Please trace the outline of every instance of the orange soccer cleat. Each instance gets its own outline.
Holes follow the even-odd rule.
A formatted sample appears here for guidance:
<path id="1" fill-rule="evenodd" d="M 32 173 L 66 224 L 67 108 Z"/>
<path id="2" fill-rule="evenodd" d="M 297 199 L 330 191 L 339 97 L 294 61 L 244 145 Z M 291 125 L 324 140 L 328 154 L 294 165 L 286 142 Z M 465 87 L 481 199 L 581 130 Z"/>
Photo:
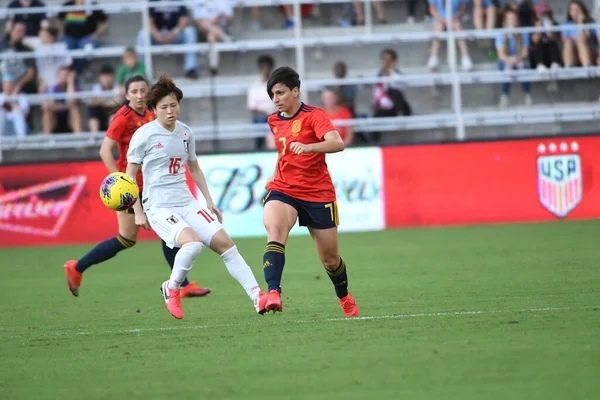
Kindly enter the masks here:
<path id="1" fill-rule="evenodd" d="M 165 301 L 167 309 L 175 318 L 179 319 L 183 319 L 183 312 L 181 304 L 180 290 L 172 290 L 168 288 L 169 281 L 164 281 L 161 287 L 161 292 Z"/>
<path id="2" fill-rule="evenodd" d="M 196 281 L 192 281 L 186 286 L 180 289 L 180 297 L 183 298 L 202 297 L 207 295 L 212 292 L 210 289 L 197 286 Z"/>
<path id="3" fill-rule="evenodd" d="M 267 300 L 265 306 L 266 311 L 265 312 L 271 311 L 276 312 L 282 312 L 282 304 L 280 296 L 280 292 L 276 290 L 272 290 L 268 292 L 267 296 Z"/>
<path id="4" fill-rule="evenodd" d="M 357 305 L 355 301 L 349 292 L 344 298 L 338 299 L 343 312 L 346 317 L 355 317 L 359 316 L 359 310 Z"/>
<path id="5" fill-rule="evenodd" d="M 76 268 L 78 261 L 76 260 L 68 260 L 64 265 L 64 270 L 67 277 L 67 282 L 70 292 L 71 290 L 72 295 L 77 297 L 79 293 L 79 288 L 81 284 L 82 274 L 76 270 Z"/>
<path id="6" fill-rule="evenodd" d="M 262 315 L 268 312 L 266 306 L 268 299 L 268 294 L 264 292 L 260 291 L 259 296 L 257 303 L 255 303 L 255 307 L 256 307 L 258 313 Z"/>

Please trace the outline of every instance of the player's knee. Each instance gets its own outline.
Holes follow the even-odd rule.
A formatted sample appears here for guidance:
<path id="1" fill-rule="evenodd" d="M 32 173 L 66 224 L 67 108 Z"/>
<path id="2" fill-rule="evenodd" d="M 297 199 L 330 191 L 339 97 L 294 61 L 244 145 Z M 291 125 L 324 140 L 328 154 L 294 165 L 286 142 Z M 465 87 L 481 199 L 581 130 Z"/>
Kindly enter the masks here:
<path id="1" fill-rule="evenodd" d="M 188 242 L 181 246 L 180 252 L 183 252 L 187 254 L 193 259 L 195 259 L 199 255 L 201 251 L 204 246 L 200 241 L 195 241 L 191 242 Z"/>
<path id="2" fill-rule="evenodd" d="M 221 255 L 227 251 L 235 246 L 235 244 L 231 238 L 227 234 L 224 229 L 219 230 L 210 240 L 208 244 L 211 250 L 212 250 L 218 254 Z"/>
<path id="3" fill-rule="evenodd" d="M 128 236 L 121 234 L 119 234 L 117 238 L 122 245 L 127 249 L 133 247 L 136 243 L 136 235 L 132 238 Z"/>
<path id="4" fill-rule="evenodd" d="M 198 234 L 192 229 L 188 227 L 186 227 L 180 232 L 176 240 L 179 246 L 183 247 L 185 244 L 195 242 L 201 242 L 201 240 Z"/>
<path id="5" fill-rule="evenodd" d="M 270 226 L 265 226 L 267 232 L 268 240 L 269 241 L 274 241 L 283 244 L 287 241 L 288 232 L 284 227 L 276 225 L 268 225 Z"/>
<path id="6" fill-rule="evenodd" d="M 332 254 L 330 255 L 326 255 L 322 257 L 322 263 L 325 269 L 330 270 L 332 271 L 337 269 L 340 263 L 340 258 L 339 254 Z"/>

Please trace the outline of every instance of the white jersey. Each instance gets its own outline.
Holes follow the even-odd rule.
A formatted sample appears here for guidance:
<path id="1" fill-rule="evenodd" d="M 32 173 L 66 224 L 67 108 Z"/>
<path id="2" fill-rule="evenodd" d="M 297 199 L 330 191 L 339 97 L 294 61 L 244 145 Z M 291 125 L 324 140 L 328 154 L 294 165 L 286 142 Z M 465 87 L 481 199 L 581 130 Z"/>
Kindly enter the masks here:
<path id="1" fill-rule="evenodd" d="M 129 163 L 141 164 L 143 177 L 144 188 L 142 196 L 142 207 L 147 211 L 152 207 L 167 207 L 184 206 L 193 202 L 194 198 L 186 182 L 185 165 L 189 161 L 193 161 L 197 159 L 195 152 L 195 143 L 191 128 L 177 120 L 173 133 L 169 131 L 160 124 L 157 119 L 140 127 L 134 134 L 130 142 L 127 157 Z"/>

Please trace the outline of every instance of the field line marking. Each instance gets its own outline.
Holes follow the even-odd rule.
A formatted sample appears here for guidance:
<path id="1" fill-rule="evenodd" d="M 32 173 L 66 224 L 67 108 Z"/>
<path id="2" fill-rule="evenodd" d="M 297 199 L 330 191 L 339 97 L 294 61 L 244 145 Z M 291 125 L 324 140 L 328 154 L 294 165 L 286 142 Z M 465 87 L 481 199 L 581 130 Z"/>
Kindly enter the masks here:
<path id="1" fill-rule="evenodd" d="M 600 309 L 600 306 L 583 306 L 581 307 L 552 307 L 506 310 L 457 311 L 417 313 L 368 316 L 364 316 L 352 318 L 331 318 L 321 319 L 280 321 L 280 324 L 305 324 L 329 322 L 346 322 L 372 320 L 420 318 L 433 317 L 463 316 L 508 313 L 527 313 L 591 309 Z M 62 332 L 54 331 L 46 332 L 43 336 L 65 336 L 98 335 L 111 335 L 130 334 L 150 332 L 168 331 L 192 329 L 202 329 L 253 326 L 260 326 L 260 323 L 252 322 L 248 323 L 223 324 L 209 325 L 178 325 L 167 327 L 144 328 L 98 331 Z M 0 338 L 15 338 L 22 337 L 23 335 L 0 334 Z"/>

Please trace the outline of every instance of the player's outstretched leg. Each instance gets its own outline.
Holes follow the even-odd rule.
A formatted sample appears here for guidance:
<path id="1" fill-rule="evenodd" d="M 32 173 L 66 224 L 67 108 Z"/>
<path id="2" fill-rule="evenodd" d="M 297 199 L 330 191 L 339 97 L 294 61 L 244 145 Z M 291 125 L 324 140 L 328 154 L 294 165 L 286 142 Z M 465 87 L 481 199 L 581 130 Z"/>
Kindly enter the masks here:
<path id="1" fill-rule="evenodd" d="M 174 265 L 169 281 L 165 281 L 160 288 L 165 301 L 167 309 L 175 318 L 179 319 L 183 318 L 183 311 L 181 305 L 181 299 L 180 292 L 181 284 L 186 278 L 192 267 L 193 262 L 198 256 L 204 246 L 201 242 L 196 232 L 187 226 L 181 232 L 178 238 L 178 242 L 181 247 L 175 256 Z"/>
<path id="2" fill-rule="evenodd" d="M 294 225 L 298 216 L 298 211 L 291 205 L 281 200 L 277 199 L 277 192 L 273 195 L 268 195 L 265 200 L 263 219 L 264 224 L 267 231 L 268 241 L 263 257 L 264 276 L 268 286 L 268 295 L 266 305 L 266 311 L 282 312 L 282 304 L 280 295 L 281 291 L 281 283 L 282 275 L 285 263 L 285 246 L 290 230 Z"/>
<path id="3" fill-rule="evenodd" d="M 338 252 L 338 245 L 337 228 L 323 229 L 308 228 L 316 245 L 319 257 L 333 285 L 341 307 L 345 316 L 350 317 L 359 316 L 358 306 L 348 290 L 348 280 L 346 264 Z"/>
<path id="4" fill-rule="evenodd" d="M 195 281 L 191 282 L 186 278 L 181 285 L 181 297 L 183 298 L 200 297 L 205 296 L 211 292 L 210 289 L 197 286 Z M 163 240 L 162 245 L 163 254 L 171 270 L 173 270 L 176 255 L 179 249 L 178 247 L 173 248 L 169 248 Z"/>
<path id="5" fill-rule="evenodd" d="M 228 270 L 232 277 L 240 283 L 253 303 L 257 312 L 262 314 L 266 311 L 265 307 L 266 301 L 266 293 L 262 293 L 254 275 L 251 269 L 239 252 L 233 241 L 232 241 L 223 228 L 214 235 L 210 241 L 210 248 L 220 255 Z"/>

